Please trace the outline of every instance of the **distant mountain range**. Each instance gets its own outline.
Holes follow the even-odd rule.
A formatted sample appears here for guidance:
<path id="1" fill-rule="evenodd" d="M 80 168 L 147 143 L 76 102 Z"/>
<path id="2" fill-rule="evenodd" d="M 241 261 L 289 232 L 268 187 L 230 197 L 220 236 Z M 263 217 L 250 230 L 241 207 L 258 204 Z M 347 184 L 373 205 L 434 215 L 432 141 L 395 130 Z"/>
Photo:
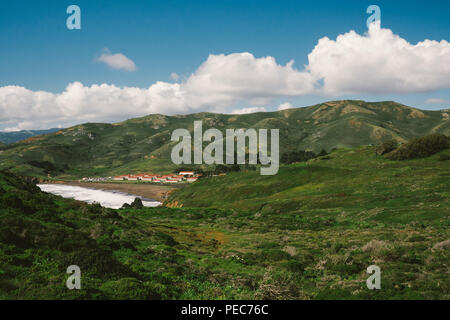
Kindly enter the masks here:
<path id="1" fill-rule="evenodd" d="M 9 144 L 13 143 L 29 138 L 33 136 L 45 134 L 55 132 L 59 130 L 61 130 L 57 128 L 51 128 L 53 129 L 41 130 L 26 130 L 7 132 L 0 132 L 0 143 Z"/>
<path id="2" fill-rule="evenodd" d="M 48 172 L 59 177 L 79 177 L 83 176 L 123 174 L 133 172 L 167 172 L 175 168 L 170 159 L 170 152 L 175 143 L 171 141 L 171 132 L 178 128 L 185 128 L 193 133 L 193 123 L 197 120 L 203 120 L 203 130 L 213 127 L 223 131 L 228 128 L 280 128 L 280 153 L 298 150 L 311 150 L 317 152 L 323 149 L 329 151 L 333 148 L 354 147 L 362 145 L 376 144 L 392 139 L 402 142 L 434 132 L 450 135 L 450 114 L 449 110 L 433 111 L 424 111 L 394 102 L 371 102 L 348 100 L 327 102 L 309 107 L 288 109 L 281 111 L 237 115 L 206 113 L 170 116 L 156 114 L 112 124 L 100 123 L 87 123 L 39 136 L 34 136 L 11 145 L 3 146 L 0 152 L 0 169 L 10 169 L 18 173 L 39 176 L 46 176 Z"/>

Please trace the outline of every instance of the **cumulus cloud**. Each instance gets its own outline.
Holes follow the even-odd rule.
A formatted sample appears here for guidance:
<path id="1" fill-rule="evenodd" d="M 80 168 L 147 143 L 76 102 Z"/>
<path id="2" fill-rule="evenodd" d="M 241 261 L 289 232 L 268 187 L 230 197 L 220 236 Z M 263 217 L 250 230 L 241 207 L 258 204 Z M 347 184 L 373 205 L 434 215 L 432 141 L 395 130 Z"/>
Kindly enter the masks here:
<path id="1" fill-rule="evenodd" d="M 131 72 L 136 70 L 136 66 L 134 62 L 123 54 L 121 53 L 114 54 L 110 53 L 107 49 L 107 52 L 103 53 L 97 60 L 99 62 L 104 63 L 108 66 L 113 69 L 119 70 L 123 70 Z"/>
<path id="2" fill-rule="evenodd" d="M 173 72 L 172 72 L 170 76 L 172 80 L 177 81 L 178 81 L 180 77 L 179 76 L 177 73 Z"/>
<path id="3" fill-rule="evenodd" d="M 62 126 L 83 122 L 108 121 L 119 119 L 123 117 L 137 116 L 149 110 L 145 89 L 131 88 L 121 88 L 111 85 L 104 84 L 87 87 L 76 81 L 68 85 L 62 93 L 57 94 L 41 91 L 33 91 L 17 86 L 0 87 L 0 125 L 16 127 L 22 129 L 44 128 Z"/>
<path id="4" fill-rule="evenodd" d="M 236 109 L 231 112 L 231 114 L 246 114 L 260 112 L 266 112 L 266 109 L 263 107 L 247 107 L 249 108 Z"/>
<path id="5" fill-rule="evenodd" d="M 450 104 L 450 99 L 431 98 L 430 98 L 425 101 L 425 104 Z"/>
<path id="6" fill-rule="evenodd" d="M 322 38 L 308 56 L 309 63 L 308 68 L 315 80 L 323 79 L 323 86 L 319 91 L 326 95 L 359 94 L 363 93 L 368 94 L 406 93 L 430 91 L 445 88 L 450 88 L 450 43 L 445 40 L 439 41 L 425 40 L 414 45 L 394 34 L 391 30 L 382 28 L 378 23 L 372 23 L 369 28 L 368 33 L 364 35 L 360 35 L 353 31 L 338 36 L 336 40 L 331 40 L 326 37 Z"/>
<path id="7" fill-rule="evenodd" d="M 416 44 L 411 44 L 388 29 L 381 28 L 379 24 L 373 23 L 366 34 L 360 35 L 353 31 L 340 35 L 334 41 L 324 36 L 308 56 L 308 64 L 300 69 L 291 61 L 284 65 L 277 63 L 274 57 L 256 57 L 249 52 L 211 55 L 186 79 L 181 80 L 175 72 L 170 76 L 176 83 L 158 81 L 147 88 L 122 87 L 106 84 L 86 86 L 78 82 L 70 83 L 62 93 L 53 93 L 42 91 L 33 91 L 17 86 L 0 87 L 0 127 L 15 127 L 23 129 L 62 126 L 88 121 L 113 121 L 154 113 L 172 114 L 203 111 L 226 112 L 235 105 L 248 104 L 252 107 L 232 111 L 236 113 L 265 111 L 263 106 L 269 104 L 274 98 L 293 97 L 312 94 L 328 97 L 350 94 L 386 94 L 431 91 L 450 87 L 450 44 L 446 41 L 425 40 Z M 97 59 L 113 68 L 131 71 L 137 70 L 134 62 L 123 55 L 106 52 Z M 279 111 L 292 106 L 285 103 L 278 107 Z"/>
<path id="8" fill-rule="evenodd" d="M 278 111 L 294 108 L 291 103 L 287 102 L 280 104 L 277 108 Z"/>
<path id="9" fill-rule="evenodd" d="M 279 96 L 297 96 L 309 93 L 314 90 L 312 78 L 310 73 L 306 71 L 299 71 L 293 67 L 294 61 L 291 61 L 285 65 L 279 65 L 273 57 L 266 57 L 256 58 L 250 53 L 245 52 L 243 53 L 235 53 L 227 55 L 210 55 L 206 61 L 188 78 L 185 84 L 185 88 L 193 98 L 195 98 L 199 103 L 207 105 L 220 101 L 221 104 L 227 104 L 234 101 L 241 100 L 249 101 L 253 104 L 264 104 L 274 97 Z"/>

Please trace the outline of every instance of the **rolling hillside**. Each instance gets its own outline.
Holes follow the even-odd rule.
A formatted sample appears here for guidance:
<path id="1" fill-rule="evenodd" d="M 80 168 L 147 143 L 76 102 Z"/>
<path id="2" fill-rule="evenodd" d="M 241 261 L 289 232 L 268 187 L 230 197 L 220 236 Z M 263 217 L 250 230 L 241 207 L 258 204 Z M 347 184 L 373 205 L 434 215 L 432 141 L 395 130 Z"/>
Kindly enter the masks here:
<path id="1" fill-rule="evenodd" d="M 258 171 L 249 171 L 231 172 L 224 176 L 209 177 L 201 179 L 196 183 L 177 190 L 166 200 L 165 205 L 171 207 L 204 207 L 225 208 L 271 214 L 280 213 L 284 214 L 293 213 L 301 215 L 316 213 L 328 217 L 327 210 L 332 215 L 345 211 L 347 216 L 365 209 L 382 208 L 377 217 L 399 222 L 406 217 L 416 221 L 423 219 L 437 224 L 448 223 L 444 218 L 450 214 L 450 178 L 450 160 L 441 160 L 441 156 L 450 155 L 449 148 L 435 155 L 421 159 L 398 161 L 392 161 L 383 156 L 377 155 L 373 146 L 363 146 L 357 148 L 336 150 L 327 156 L 280 167 L 278 174 L 271 176 L 261 176 Z"/>
<path id="2" fill-rule="evenodd" d="M 313 159 L 306 163 L 283 165 L 278 175 L 262 177 L 256 172 L 235 172 L 223 177 L 206 178 L 176 192 L 167 204 L 175 208 L 167 207 L 113 210 L 44 193 L 9 172 L 0 172 L 0 262 L 0 299 L 360 299 L 449 299 L 450 280 L 448 276 L 450 173 L 449 160 L 441 161 L 441 155 L 450 156 L 450 149 L 422 159 L 402 161 L 393 161 L 375 154 L 375 146 L 335 150 L 326 158 Z M 67 290 L 65 285 L 67 265 L 79 265 L 83 273 L 82 290 Z M 382 268 L 381 290 L 367 290 L 367 267 L 374 264 Z"/>
<path id="3" fill-rule="evenodd" d="M 59 130 L 60 129 L 53 128 L 52 129 L 42 130 L 26 130 L 7 132 L 0 132 L 0 143 L 9 144 L 17 142 L 37 135 L 40 135 L 54 132 Z"/>
<path id="4" fill-rule="evenodd" d="M 304 150 L 319 151 L 324 148 L 329 152 L 332 148 L 353 147 L 378 143 L 391 139 L 401 142 L 433 132 L 450 134 L 449 111 L 423 111 L 393 102 L 380 102 L 374 103 L 347 100 L 322 103 L 315 106 L 271 112 L 237 115 L 202 113 L 175 116 L 151 115 L 114 124 L 92 123 L 79 125 L 52 133 L 33 137 L 4 148 L 0 155 L 0 169 L 10 169 L 19 174 L 41 176 L 72 177 L 119 174 L 140 171 L 166 172 L 174 169 L 174 165 L 170 162 L 170 151 L 174 144 L 170 140 L 172 131 L 178 128 L 188 128 L 192 133 L 194 120 L 203 120 L 203 131 L 212 126 L 223 131 L 227 128 L 280 128 L 280 154 L 287 151 Z"/>

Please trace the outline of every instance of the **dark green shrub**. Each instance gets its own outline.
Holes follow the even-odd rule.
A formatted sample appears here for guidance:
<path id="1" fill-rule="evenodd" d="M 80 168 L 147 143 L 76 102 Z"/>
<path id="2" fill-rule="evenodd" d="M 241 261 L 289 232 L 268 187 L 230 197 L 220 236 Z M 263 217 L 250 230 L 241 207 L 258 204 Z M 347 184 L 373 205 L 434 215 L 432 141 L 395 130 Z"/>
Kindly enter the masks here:
<path id="1" fill-rule="evenodd" d="M 10 291 L 16 290 L 18 287 L 18 286 L 14 281 L 7 279 L 3 279 L 1 280 L 0 281 L 0 292 L 3 291 L 9 292 Z"/>
<path id="2" fill-rule="evenodd" d="M 364 271 L 364 266 L 358 263 L 350 264 L 340 263 L 329 266 L 329 269 L 334 272 L 345 278 L 351 275 L 360 273 L 360 272 Z"/>
<path id="3" fill-rule="evenodd" d="M 257 246 L 257 248 L 262 249 L 279 249 L 281 247 L 278 243 L 274 242 L 263 242 Z"/>
<path id="4" fill-rule="evenodd" d="M 404 160 L 427 157 L 450 147 L 450 138 L 442 134 L 432 134 L 430 135 L 415 139 L 403 145 L 399 148 L 392 152 L 386 155 L 386 157 L 392 160 Z"/>
<path id="5" fill-rule="evenodd" d="M 110 251 L 96 248 L 80 248 L 64 256 L 63 263 L 64 266 L 77 265 L 86 273 L 90 273 L 95 275 L 101 279 L 110 279 L 113 277 L 127 277 L 135 275 L 127 266 L 123 265 L 113 257 Z"/>
<path id="6" fill-rule="evenodd" d="M 174 246 L 178 245 L 178 243 L 173 237 L 166 233 L 162 232 L 157 232 L 155 235 L 159 240 L 164 242 L 166 245 L 170 246 Z"/>
<path id="7" fill-rule="evenodd" d="M 306 268 L 314 262 L 314 259 L 312 255 L 305 255 L 301 256 L 298 256 L 294 257 L 285 263 L 284 262 L 284 267 L 286 267 L 289 271 L 294 272 L 303 273 Z"/>
<path id="8" fill-rule="evenodd" d="M 314 299 L 319 300 L 344 300 L 349 299 L 347 300 L 355 299 L 351 292 L 351 291 L 343 289 L 337 288 L 326 288 L 322 290 L 314 297 Z"/>
<path id="9" fill-rule="evenodd" d="M 262 250 L 260 253 L 261 256 L 267 261 L 276 261 L 287 260 L 291 258 L 291 256 L 285 252 L 281 250 L 277 249 L 272 249 L 268 250 Z"/>
<path id="10" fill-rule="evenodd" d="M 391 152 L 396 149 L 398 145 L 397 141 L 393 140 L 389 140 L 391 141 L 387 141 L 376 147 L 376 153 L 379 155 L 383 155 L 388 153 Z"/>
<path id="11" fill-rule="evenodd" d="M 413 235 L 411 236 L 407 239 L 409 242 L 413 242 L 424 241 L 427 239 L 421 235 Z"/>
<path id="12" fill-rule="evenodd" d="M 301 261 L 293 260 L 289 260 L 283 264 L 286 269 L 292 272 L 303 272 L 305 268 L 305 266 Z"/>
<path id="13" fill-rule="evenodd" d="M 32 160 L 27 163 L 35 167 L 44 169 L 46 173 L 49 173 L 56 172 L 56 168 L 54 164 L 50 162 L 46 161 L 40 161 Z"/>
<path id="14" fill-rule="evenodd" d="M 134 208 L 140 209 L 143 208 L 143 204 L 141 199 L 136 197 L 134 201 L 131 203 L 131 207 Z"/>
<path id="15" fill-rule="evenodd" d="M 161 296 L 154 289 L 154 285 L 148 285 L 140 281 L 135 278 L 124 278 L 114 281 L 109 281 L 103 284 L 100 289 L 105 295 L 109 299 L 122 300 L 127 299 L 136 300 L 161 299 Z"/>
<path id="16" fill-rule="evenodd" d="M 332 247 L 332 251 L 335 253 L 338 253 L 342 248 L 343 250 L 344 246 L 341 242 L 337 242 L 333 243 Z"/>
<path id="17" fill-rule="evenodd" d="M 316 156 L 320 157 L 328 155 L 328 154 L 325 149 L 322 149 L 318 155 Z"/>
<path id="18" fill-rule="evenodd" d="M 280 158 L 281 163 L 288 164 L 296 162 L 301 162 L 309 160 L 316 157 L 316 155 L 311 151 L 307 151 L 299 150 L 301 151 L 286 152 L 282 155 L 281 160 Z"/>

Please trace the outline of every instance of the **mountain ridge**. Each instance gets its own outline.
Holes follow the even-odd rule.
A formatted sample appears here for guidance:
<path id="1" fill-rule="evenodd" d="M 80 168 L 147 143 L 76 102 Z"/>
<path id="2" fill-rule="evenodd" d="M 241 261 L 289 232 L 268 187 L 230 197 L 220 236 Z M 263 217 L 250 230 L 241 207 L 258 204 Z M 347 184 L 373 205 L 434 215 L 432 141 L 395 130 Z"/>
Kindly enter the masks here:
<path id="1" fill-rule="evenodd" d="M 0 169 L 11 169 L 21 174 L 41 176 L 45 176 L 49 173 L 54 176 L 109 175 L 141 171 L 168 172 L 177 167 L 170 162 L 170 151 L 176 143 L 170 140 L 172 131 L 179 128 L 188 129 L 192 134 L 194 121 L 202 120 L 204 130 L 213 127 L 223 131 L 228 128 L 280 129 L 280 153 L 299 150 L 309 150 L 317 152 L 323 149 L 329 151 L 334 148 L 356 147 L 362 145 L 376 144 L 392 139 L 402 142 L 432 133 L 450 134 L 449 114 L 446 110 L 432 111 L 418 109 L 390 101 L 382 102 L 367 102 L 360 100 L 337 100 L 306 107 L 289 109 L 278 111 L 247 114 L 226 114 L 203 112 L 191 114 L 170 116 L 154 114 L 115 123 L 85 123 L 44 135 L 35 136 L 5 147 L 0 155 Z"/>
<path id="2" fill-rule="evenodd" d="M 0 147 L 2 144 L 11 144 L 34 136 L 55 132 L 61 129 L 58 128 L 51 128 L 49 129 L 35 130 L 31 130 L 9 131 L 0 131 Z"/>

